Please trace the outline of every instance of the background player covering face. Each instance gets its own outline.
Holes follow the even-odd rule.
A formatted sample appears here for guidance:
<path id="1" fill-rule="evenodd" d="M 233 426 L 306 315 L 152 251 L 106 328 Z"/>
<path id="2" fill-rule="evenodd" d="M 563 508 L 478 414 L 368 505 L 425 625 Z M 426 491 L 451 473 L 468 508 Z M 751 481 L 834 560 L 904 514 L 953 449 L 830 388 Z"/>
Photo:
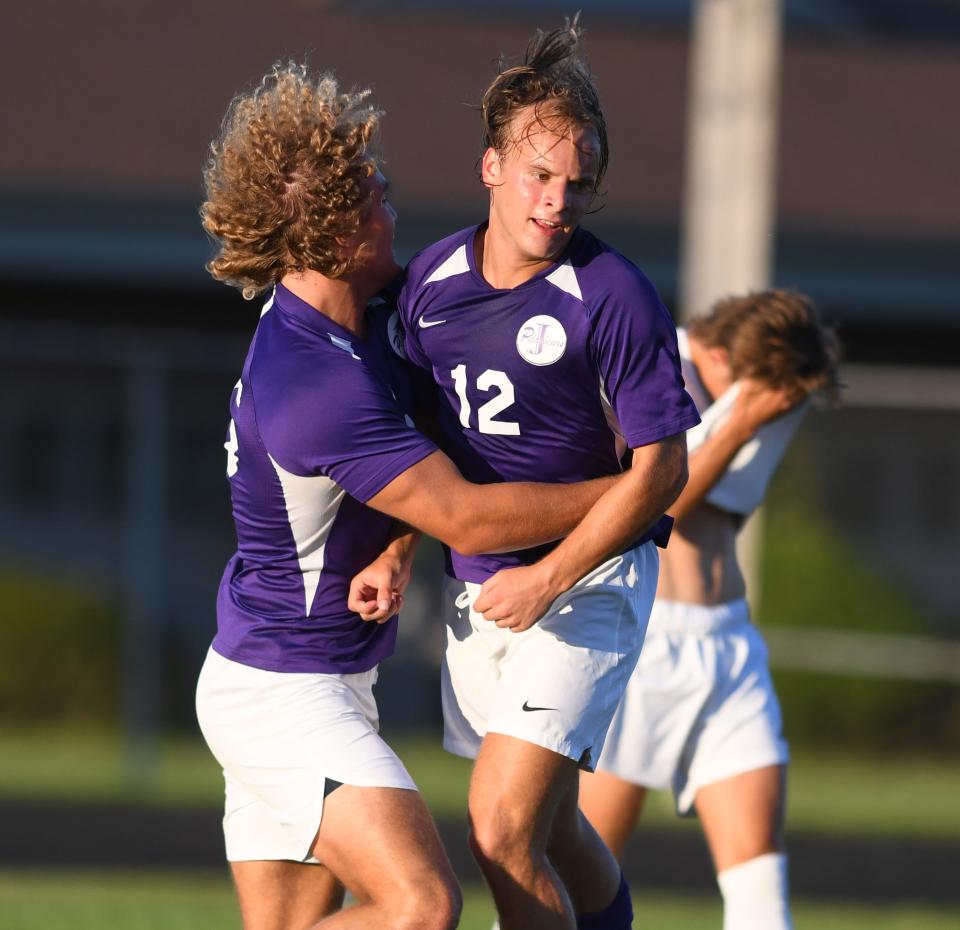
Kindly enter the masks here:
<path id="1" fill-rule="evenodd" d="M 205 172 L 204 226 L 220 247 L 208 270 L 252 296 L 272 286 L 231 400 L 226 459 L 239 547 L 224 572 L 217 603 L 217 632 L 198 684 L 197 711 L 204 736 L 224 770 L 226 783 L 225 837 L 246 927 L 267 930 L 312 925 L 339 907 L 342 881 L 356 896 L 357 906 L 330 918 L 330 927 L 413 927 L 442 930 L 457 924 L 460 893 L 427 811 L 402 763 L 377 734 L 377 709 L 372 693 L 378 663 L 393 651 L 397 622 L 365 623 L 347 605 L 349 579 L 385 548 L 393 582 L 367 614 L 383 621 L 398 604 L 409 574 L 415 536 L 410 523 L 469 553 L 542 544 L 569 531 L 614 478 L 567 487 L 505 483 L 482 487 L 464 480 L 448 458 L 416 431 L 406 413 L 411 391 L 405 366 L 389 345 L 388 307 L 367 304 L 399 270 L 393 255 L 394 212 L 371 148 L 381 115 L 365 102 L 366 93 L 342 94 L 332 77 L 311 78 L 300 66 L 277 67 L 254 92 L 234 100 Z"/>
<path id="2" fill-rule="evenodd" d="M 697 809 L 718 871 L 727 930 L 785 930 L 791 926 L 782 832 L 786 747 L 762 637 L 749 621 L 743 579 L 736 559 L 735 536 L 745 517 L 756 506 L 803 412 L 801 402 L 814 390 L 836 393 L 835 338 L 820 324 L 810 302 L 799 294 L 774 291 L 725 300 L 679 335 L 685 380 L 705 419 L 691 434 L 690 481 L 670 511 L 678 521 L 664 560 L 646 644 L 611 727 L 595 774 L 582 776 L 580 805 L 606 842 L 620 857 L 638 818 L 648 788 L 673 788 L 681 814 Z"/>
<path id="3" fill-rule="evenodd" d="M 578 226 L 602 179 L 607 159 L 605 123 L 589 73 L 577 56 L 578 24 L 532 38 L 521 66 L 503 69 L 483 97 L 486 144 L 480 171 L 490 194 L 489 220 L 427 248 L 410 263 L 399 303 L 409 358 L 436 379 L 443 446 L 467 477 L 486 482 L 535 478 L 562 483 L 619 472 L 622 453 L 632 448 L 633 468 L 601 497 L 574 532 L 554 549 L 479 556 L 451 547 L 444 595 L 447 635 L 443 677 L 446 747 L 476 759 L 469 800 L 472 848 L 493 892 L 503 930 L 583 926 L 626 927 L 630 922 L 629 895 L 614 859 L 577 810 L 577 766 L 591 767 L 641 645 L 657 576 L 655 541 L 664 544 L 670 527 L 662 514 L 686 481 L 684 431 L 699 419 L 680 377 L 675 331 L 652 286 L 636 267 Z"/>

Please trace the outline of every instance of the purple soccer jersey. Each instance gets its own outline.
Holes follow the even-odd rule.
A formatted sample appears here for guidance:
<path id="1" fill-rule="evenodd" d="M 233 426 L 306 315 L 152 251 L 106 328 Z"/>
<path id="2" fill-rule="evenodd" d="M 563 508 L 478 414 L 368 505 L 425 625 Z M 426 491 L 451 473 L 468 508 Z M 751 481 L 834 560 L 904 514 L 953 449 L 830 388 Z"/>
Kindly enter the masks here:
<path id="1" fill-rule="evenodd" d="M 261 669 L 288 672 L 352 673 L 368 670 L 392 652 L 396 637 L 396 618 L 382 625 L 362 621 L 346 607 L 350 579 L 384 549 L 394 521 L 363 503 L 437 448 L 415 430 L 404 410 L 410 403 L 410 386 L 402 363 L 388 345 L 386 306 L 368 308 L 366 336 L 359 339 L 279 285 L 260 319 L 239 380 L 231 396 L 227 467 L 238 546 L 223 575 L 217 601 L 218 630 L 212 648 L 226 658 Z"/>
<path id="2" fill-rule="evenodd" d="M 399 302 L 407 355 L 414 364 L 431 371 L 440 393 L 440 422 L 446 451 L 468 479 L 479 482 L 510 481 L 574 482 L 620 472 L 623 452 L 685 431 L 700 420 L 680 373 L 675 327 L 648 279 L 632 263 L 578 227 L 560 261 L 530 280 L 508 291 L 491 287 L 475 267 L 474 240 L 478 227 L 471 227 L 428 247 L 411 261 Z M 448 568 L 459 580 L 481 582 L 501 568 L 531 563 L 543 555 L 548 546 L 515 553 L 469 557 L 453 551 Z M 665 516 L 643 538 L 665 543 L 672 521 Z"/>

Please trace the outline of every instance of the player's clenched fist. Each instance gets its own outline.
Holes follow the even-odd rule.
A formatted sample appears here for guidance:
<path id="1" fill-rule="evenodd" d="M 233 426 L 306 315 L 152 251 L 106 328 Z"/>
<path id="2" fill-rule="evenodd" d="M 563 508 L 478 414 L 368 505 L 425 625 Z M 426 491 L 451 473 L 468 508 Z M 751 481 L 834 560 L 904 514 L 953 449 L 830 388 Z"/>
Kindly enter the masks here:
<path id="1" fill-rule="evenodd" d="M 405 577 L 399 560 L 386 556 L 381 556 L 353 578 L 350 584 L 347 606 L 365 621 L 383 623 L 399 612 L 403 604 L 403 591 L 409 578 L 409 573 Z"/>
<path id="2" fill-rule="evenodd" d="M 480 593 L 474 604 L 473 609 L 501 628 L 506 628 L 516 633 L 527 630 L 542 617 L 558 594 L 548 574 L 540 564 L 531 566 L 501 570 L 482 584 Z"/>

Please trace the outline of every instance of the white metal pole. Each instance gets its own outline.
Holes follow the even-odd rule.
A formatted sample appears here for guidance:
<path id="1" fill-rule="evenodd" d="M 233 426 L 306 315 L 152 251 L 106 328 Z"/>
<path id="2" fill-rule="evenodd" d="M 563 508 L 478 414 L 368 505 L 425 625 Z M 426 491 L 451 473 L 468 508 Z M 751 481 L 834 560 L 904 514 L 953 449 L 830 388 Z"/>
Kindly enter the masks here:
<path id="1" fill-rule="evenodd" d="M 680 314 L 682 321 L 707 311 L 716 300 L 727 295 L 766 288 L 770 285 L 774 232 L 774 202 L 782 11 L 781 0 L 695 0 L 690 59 L 686 183 L 680 275 Z M 740 534 L 739 552 L 754 607 L 759 603 L 759 553 L 761 517 L 758 511 Z"/>

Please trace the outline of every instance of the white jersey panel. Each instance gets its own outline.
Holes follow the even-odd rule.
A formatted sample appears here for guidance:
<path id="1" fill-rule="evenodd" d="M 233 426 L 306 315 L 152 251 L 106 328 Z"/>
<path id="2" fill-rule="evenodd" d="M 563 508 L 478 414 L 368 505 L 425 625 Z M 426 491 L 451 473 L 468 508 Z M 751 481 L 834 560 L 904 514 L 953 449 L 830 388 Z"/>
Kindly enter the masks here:
<path id="1" fill-rule="evenodd" d="M 466 245 L 462 245 L 448 258 L 424 281 L 424 285 L 429 283 L 441 281 L 454 276 L 465 273 L 469 271 L 469 265 L 466 253 Z"/>
<path id="2" fill-rule="evenodd" d="M 605 385 L 601 376 L 599 383 L 600 397 L 605 418 L 608 425 L 614 437 L 617 459 L 621 460 L 627 449 L 627 444 L 625 439 L 618 419 L 607 394 Z"/>
<path id="3" fill-rule="evenodd" d="M 274 289 L 271 293 L 269 298 L 265 303 L 261 311 L 260 316 L 262 318 L 273 307 L 276 293 Z"/>
<path id="4" fill-rule="evenodd" d="M 323 476 L 300 476 L 292 474 L 281 467 L 274 459 L 269 457 L 282 487 L 290 528 L 293 535 L 304 584 L 305 616 L 309 615 L 324 566 L 326 542 L 346 492 L 330 478 Z"/>
<path id="5" fill-rule="evenodd" d="M 560 265 L 554 272 L 546 276 L 546 280 L 560 289 L 581 301 L 583 300 L 581 289 L 574 268 L 569 260 Z"/>

